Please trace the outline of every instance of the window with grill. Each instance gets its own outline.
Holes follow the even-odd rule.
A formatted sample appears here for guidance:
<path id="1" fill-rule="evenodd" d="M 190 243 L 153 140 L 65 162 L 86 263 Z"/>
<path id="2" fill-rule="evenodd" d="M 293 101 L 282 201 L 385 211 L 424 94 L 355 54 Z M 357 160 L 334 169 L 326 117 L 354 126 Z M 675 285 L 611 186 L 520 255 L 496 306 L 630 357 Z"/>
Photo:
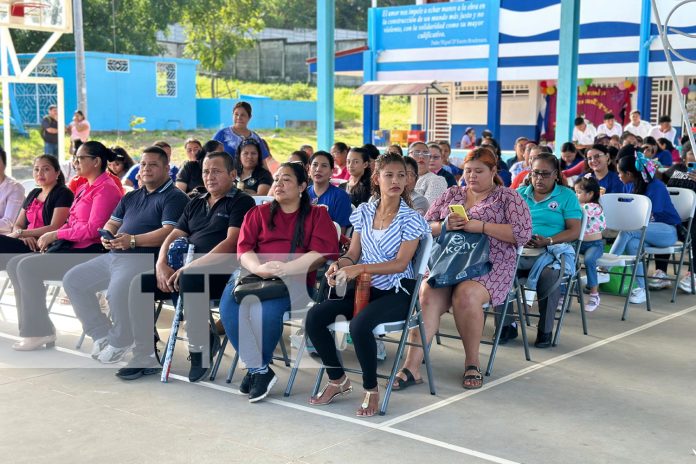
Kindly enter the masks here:
<path id="1" fill-rule="evenodd" d="M 650 121 L 651 124 L 656 125 L 660 116 L 665 115 L 671 115 L 672 109 L 673 87 L 673 83 L 671 78 L 653 78 L 652 83 Z"/>
<path id="2" fill-rule="evenodd" d="M 488 90 L 487 85 L 462 85 L 456 82 L 455 85 L 455 100 L 469 100 L 486 99 L 488 94 Z"/>
<path id="3" fill-rule="evenodd" d="M 157 63 L 156 72 L 156 91 L 158 97 L 177 97 L 177 88 L 176 63 Z"/>
<path id="4" fill-rule="evenodd" d="M 129 73 L 129 60 L 125 59 L 117 59 L 109 58 L 106 63 L 107 71 L 110 72 L 120 72 Z"/>

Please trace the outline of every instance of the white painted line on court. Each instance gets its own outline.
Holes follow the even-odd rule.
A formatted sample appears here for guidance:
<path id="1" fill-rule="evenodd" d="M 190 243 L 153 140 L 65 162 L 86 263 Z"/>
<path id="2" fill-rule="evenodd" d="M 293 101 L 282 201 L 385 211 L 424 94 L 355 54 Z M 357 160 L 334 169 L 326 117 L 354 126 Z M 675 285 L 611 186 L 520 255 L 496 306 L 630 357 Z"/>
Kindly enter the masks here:
<path id="1" fill-rule="evenodd" d="M 481 389 L 475 390 L 469 390 L 433 404 L 399 416 L 382 423 L 381 425 L 385 427 L 390 427 L 424 414 L 434 411 L 443 407 L 500 385 L 530 373 L 598 348 L 637 333 L 648 329 L 696 310 L 696 306 L 693 306 L 677 312 L 660 318 L 632 329 L 599 341 L 578 349 L 512 373 L 499 379 L 486 383 Z"/>

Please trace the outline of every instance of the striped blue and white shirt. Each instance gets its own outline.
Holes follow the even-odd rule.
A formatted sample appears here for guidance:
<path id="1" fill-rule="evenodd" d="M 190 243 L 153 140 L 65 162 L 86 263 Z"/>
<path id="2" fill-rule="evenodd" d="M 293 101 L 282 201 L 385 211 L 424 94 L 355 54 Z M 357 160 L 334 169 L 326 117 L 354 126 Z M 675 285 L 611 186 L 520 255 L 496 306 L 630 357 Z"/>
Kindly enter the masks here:
<path id="1" fill-rule="evenodd" d="M 354 231 L 360 233 L 361 246 L 362 250 L 359 263 L 370 264 L 387 262 L 395 259 L 403 242 L 421 238 L 430 231 L 429 225 L 418 213 L 401 200 L 399 211 L 388 227 L 383 233 L 372 228 L 378 202 L 370 202 L 361 204 L 351 215 L 350 222 L 354 227 Z M 406 291 L 400 284 L 401 279 L 415 279 L 413 265 L 410 261 L 404 272 L 396 274 L 382 275 L 372 275 L 372 286 L 381 290 L 400 289 Z"/>

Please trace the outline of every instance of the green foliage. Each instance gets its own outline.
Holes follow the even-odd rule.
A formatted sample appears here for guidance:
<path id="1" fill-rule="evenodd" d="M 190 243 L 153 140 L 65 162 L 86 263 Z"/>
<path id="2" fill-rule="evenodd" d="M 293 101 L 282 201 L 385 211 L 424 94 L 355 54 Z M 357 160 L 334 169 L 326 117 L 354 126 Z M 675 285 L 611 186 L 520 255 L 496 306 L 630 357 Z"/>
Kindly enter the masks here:
<path id="1" fill-rule="evenodd" d="M 139 127 L 138 127 L 146 122 L 146 118 L 141 116 L 131 115 L 131 117 L 129 122 L 129 126 L 130 126 L 132 131 L 137 132 L 144 132 L 146 129 Z"/>

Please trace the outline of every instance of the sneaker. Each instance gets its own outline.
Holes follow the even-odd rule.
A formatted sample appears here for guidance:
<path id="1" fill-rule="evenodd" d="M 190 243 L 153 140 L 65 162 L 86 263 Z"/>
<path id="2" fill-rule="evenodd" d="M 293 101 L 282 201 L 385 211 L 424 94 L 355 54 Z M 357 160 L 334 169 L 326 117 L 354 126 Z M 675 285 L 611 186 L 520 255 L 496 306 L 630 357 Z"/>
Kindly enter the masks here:
<path id="1" fill-rule="evenodd" d="M 687 293 L 691 293 L 692 292 L 691 279 L 690 273 L 686 273 L 686 274 L 680 281 L 679 279 L 678 287 L 683 291 Z"/>
<path id="2" fill-rule="evenodd" d="M 539 330 L 538 329 L 536 341 L 535 340 L 534 346 L 537 348 L 549 348 L 552 343 L 552 332 L 545 333 Z"/>
<path id="3" fill-rule="evenodd" d="M 598 280 L 598 284 L 608 283 L 610 280 L 611 275 L 605 272 L 599 272 L 598 270 L 597 276 Z"/>
<path id="4" fill-rule="evenodd" d="M 646 302 L 646 294 L 645 289 L 641 288 L 636 288 L 631 291 L 629 298 L 629 302 L 633 304 L 638 304 Z"/>
<path id="5" fill-rule="evenodd" d="M 131 345 L 125 347 L 119 348 L 113 346 L 109 344 L 99 354 L 97 358 L 101 363 L 106 364 L 111 364 L 120 362 L 132 349 Z"/>
<path id="6" fill-rule="evenodd" d="M 249 394 L 249 402 L 254 403 L 264 399 L 268 394 L 277 381 L 277 377 L 272 369 L 269 366 L 267 372 L 262 374 L 258 373 L 252 375 Z"/>
<path id="7" fill-rule="evenodd" d="M 247 371 L 246 375 L 245 375 L 240 384 L 239 388 L 239 392 L 243 394 L 249 394 L 252 377 L 252 374 Z"/>
<path id="8" fill-rule="evenodd" d="M 134 380 L 143 376 L 156 374 L 161 372 L 162 368 L 154 355 L 150 355 L 138 354 L 133 357 L 124 368 L 118 370 L 115 375 L 124 380 Z"/>
<path id="9" fill-rule="evenodd" d="M 91 352 L 91 357 L 97 361 L 101 352 L 107 347 L 108 343 L 108 337 L 104 337 L 93 341 L 93 344 Z"/>
<path id="10" fill-rule="evenodd" d="M 386 359 L 387 355 L 385 343 L 381 340 L 377 340 L 376 342 L 377 348 L 377 354 L 376 356 L 378 360 L 383 361 Z"/>
<path id="11" fill-rule="evenodd" d="M 650 289 L 659 290 L 671 287 L 671 282 L 664 279 L 669 279 L 669 277 L 664 271 L 660 270 L 656 270 L 651 279 L 649 279 L 648 284 Z"/>
<path id="12" fill-rule="evenodd" d="M 214 358 L 218 353 L 220 346 L 220 342 L 219 337 L 215 336 L 211 331 L 210 336 L 210 349 L 209 362 L 207 367 L 203 367 L 202 358 L 202 352 L 190 352 L 188 359 L 191 363 L 191 365 L 188 376 L 190 382 L 196 382 L 203 379 L 209 373 L 213 366 L 214 362 Z"/>
<path id="13" fill-rule="evenodd" d="M 584 308 L 586 312 L 591 312 L 595 311 L 598 307 L 600 303 L 600 299 L 599 294 L 590 294 L 590 296 L 588 300 L 585 304 Z"/>

